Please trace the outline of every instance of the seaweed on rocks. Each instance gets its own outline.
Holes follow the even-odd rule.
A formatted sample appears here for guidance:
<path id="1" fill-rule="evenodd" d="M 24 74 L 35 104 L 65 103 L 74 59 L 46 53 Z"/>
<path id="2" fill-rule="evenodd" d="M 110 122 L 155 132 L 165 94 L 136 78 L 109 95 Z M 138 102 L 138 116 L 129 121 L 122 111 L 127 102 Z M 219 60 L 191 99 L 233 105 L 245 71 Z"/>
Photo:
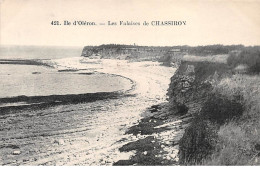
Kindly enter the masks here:
<path id="1" fill-rule="evenodd" d="M 119 152 L 124 152 L 135 151 L 135 155 L 130 157 L 130 159 L 126 160 L 120 160 L 112 164 L 118 166 L 129 165 L 172 165 L 177 163 L 174 158 L 165 158 L 168 153 L 164 148 L 170 144 L 174 146 L 178 145 L 174 142 L 165 144 L 158 135 L 162 133 L 173 129 L 166 127 L 168 126 L 162 127 L 165 123 L 165 119 L 167 119 L 169 114 L 165 114 L 168 104 L 160 104 L 158 105 L 154 105 L 149 108 L 144 112 L 147 116 L 141 119 L 138 124 L 131 127 L 126 131 L 126 134 L 132 134 L 137 137 L 137 140 L 126 144 L 119 148 Z"/>
<path id="2" fill-rule="evenodd" d="M 52 106 L 70 104 L 74 104 L 86 102 L 93 102 L 98 100 L 111 99 L 117 99 L 124 96 L 133 96 L 133 95 L 121 93 L 122 92 L 99 92 L 97 93 L 76 94 L 59 95 L 41 96 L 21 96 L 6 98 L 0 98 L 0 104 L 25 102 L 25 104 L 24 105 L 14 106 L 6 106 L 0 107 L 0 111 L 2 114 L 17 110 L 30 109 L 36 109 L 47 108 Z"/>
<path id="3" fill-rule="evenodd" d="M 135 156 L 133 156 L 128 160 L 120 160 L 114 163 L 113 165 L 117 166 L 130 165 L 143 165 L 147 166 L 156 165 L 168 165 L 174 163 L 173 160 L 164 160 L 162 157 L 157 155 L 163 152 L 162 146 L 163 144 L 158 140 L 152 136 L 149 136 L 147 137 L 134 142 L 131 142 L 123 146 L 119 149 L 122 152 L 126 152 L 136 150 L 136 152 Z"/>
<path id="4" fill-rule="evenodd" d="M 153 128 L 155 127 L 163 124 L 163 121 L 159 119 L 155 119 L 152 117 L 149 117 L 145 118 L 141 119 L 141 120 L 138 124 L 131 127 L 130 127 L 126 133 L 127 134 L 132 134 L 136 135 L 139 134 L 143 135 L 147 135 L 158 132 L 163 131 L 165 130 L 162 128 Z"/>

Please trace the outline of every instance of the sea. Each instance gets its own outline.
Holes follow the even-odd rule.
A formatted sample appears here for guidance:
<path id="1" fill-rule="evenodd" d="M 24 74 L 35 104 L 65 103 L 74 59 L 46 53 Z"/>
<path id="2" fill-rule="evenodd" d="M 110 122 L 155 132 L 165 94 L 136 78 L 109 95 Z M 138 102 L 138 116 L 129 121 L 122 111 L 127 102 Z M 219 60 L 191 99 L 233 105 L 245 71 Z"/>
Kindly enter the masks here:
<path id="1" fill-rule="evenodd" d="M 67 57 L 73 57 L 80 56 L 82 51 L 83 47 L 78 47 L 58 46 L 29 46 L 9 45 L 0 45 L 0 59 L 59 59 Z"/>
<path id="2" fill-rule="evenodd" d="M 36 46 L 0 46 L 0 71 L 1 87 L 0 98 L 22 96 L 46 96 L 55 95 L 78 94 L 102 92 L 109 92 L 121 90 L 123 89 L 123 84 L 127 84 L 129 81 L 124 78 L 116 76 L 98 73 L 94 73 L 93 70 L 88 70 L 88 66 L 81 67 L 81 70 L 71 70 L 69 66 L 60 66 L 56 60 L 63 62 L 68 62 L 80 58 L 83 47 L 52 47 L 42 46 L 44 47 Z M 32 64 L 27 62 L 36 61 L 40 64 Z"/>

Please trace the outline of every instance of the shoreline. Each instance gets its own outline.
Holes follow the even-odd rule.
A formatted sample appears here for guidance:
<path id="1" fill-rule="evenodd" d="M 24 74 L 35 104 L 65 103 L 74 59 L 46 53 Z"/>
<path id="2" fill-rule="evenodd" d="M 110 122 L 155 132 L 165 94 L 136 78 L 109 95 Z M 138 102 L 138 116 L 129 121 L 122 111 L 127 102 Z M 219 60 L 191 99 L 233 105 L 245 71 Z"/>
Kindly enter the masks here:
<path id="1" fill-rule="evenodd" d="M 77 65 L 80 69 L 93 68 L 89 71 L 106 73 L 130 79 L 134 83 L 129 91 L 118 99 L 106 99 L 99 101 L 84 103 L 61 105 L 41 109 L 14 111 L 0 120 L 8 120 L 9 122 L 3 126 L 3 131 L 0 135 L 3 139 L 8 140 L 7 145 L 16 145 L 17 149 L 22 152 L 20 156 L 10 155 L 13 149 L 7 148 L 0 149 L 4 156 L 4 161 L 0 164 L 7 165 L 15 164 L 18 165 L 81 165 L 111 165 L 121 159 L 127 159 L 135 153 L 133 151 L 127 152 L 119 152 L 119 148 L 123 145 L 138 139 L 139 138 L 131 134 L 124 135 L 127 128 L 136 124 L 142 117 L 139 115 L 144 112 L 146 108 L 165 101 L 165 97 L 170 77 L 174 73 L 175 69 L 162 66 L 158 63 L 148 62 L 127 63 L 126 61 L 114 60 L 105 60 L 97 65 L 82 64 L 78 61 L 83 58 L 75 58 L 70 59 L 60 59 L 56 61 L 62 61 L 66 64 L 61 63 L 57 63 L 59 69 L 65 69 L 64 65 L 74 69 Z M 19 127 L 11 139 L 5 134 L 13 132 L 13 126 Z M 28 133 L 28 137 L 22 137 L 24 132 Z M 19 143 L 17 143 L 15 138 L 19 138 Z M 45 142 L 43 147 L 41 142 Z M 5 159 L 7 155 L 9 158 Z M 36 152 L 30 150 L 36 150 Z"/>
<path id="2" fill-rule="evenodd" d="M 95 93 L 77 94 L 58 95 L 40 96 L 20 96 L 8 98 L 0 98 L 0 112 L 3 113 L 14 112 L 14 110 L 21 110 L 28 109 L 35 110 L 43 108 L 48 108 L 52 106 L 62 105 L 73 104 L 84 103 L 93 102 L 98 100 L 113 99 L 118 99 L 121 97 L 130 96 L 128 95 L 119 91 L 115 91 L 113 92 L 99 92 Z M 10 106 L 1 106 L 1 104 L 6 104 Z M 18 106 L 15 105 L 18 104 Z"/>
<path id="3" fill-rule="evenodd" d="M 111 99 L 118 98 L 124 96 L 129 96 L 128 94 L 135 89 L 135 82 L 129 78 L 120 75 L 94 71 L 90 74 L 95 74 L 102 75 L 106 76 L 106 75 L 114 77 L 119 77 L 127 80 L 130 82 L 130 86 L 125 86 L 125 88 L 118 88 L 118 90 L 112 91 L 101 91 L 86 93 L 73 94 L 70 93 L 58 95 L 57 94 L 45 95 L 22 95 L 7 97 L 0 97 L 0 112 L 6 112 L 14 110 L 20 110 L 26 108 L 41 108 L 58 105 L 73 104 L 87 102 L 91 102 L 104 99 L 113 98 Z M 3 60 L 5 63 L 2 64 L 0 58 L 0 65 L 27 65 L 44 66 L 48 67 L 55 68 L 54 66 L 47 63 L 41 60 L 36 60 L 18 59 L 20 60 L 13 59 Z M 88 71 L 87 74 L 81 70 L 70 71 L 68 68 L 61 72 L 66 75 L 65 71 L 69 74 L 73 74 L 84 75 L 82 74 L 90 75 Z M 32 74 L 41 74 L 41 72 L 32 72 Z M 57 70 L 56 73 L 60 73 L 60 70 Z"/>
<path id="4" fill-rule="evenodd" d="M 127 77 L 121 75 L 115 74 L 111 74 L 99 72 L 101 74 L 107 74 L 113 76 L 121 77 L 122 78 L 129 80 L 131 84 L 132 85 L 130 89 L 124 90 L 120 90 L 114 92 L 122 92 L 122 94 L 125 94 L 130 93 L 136 89 L 136 82 L 133 80 Z"/>

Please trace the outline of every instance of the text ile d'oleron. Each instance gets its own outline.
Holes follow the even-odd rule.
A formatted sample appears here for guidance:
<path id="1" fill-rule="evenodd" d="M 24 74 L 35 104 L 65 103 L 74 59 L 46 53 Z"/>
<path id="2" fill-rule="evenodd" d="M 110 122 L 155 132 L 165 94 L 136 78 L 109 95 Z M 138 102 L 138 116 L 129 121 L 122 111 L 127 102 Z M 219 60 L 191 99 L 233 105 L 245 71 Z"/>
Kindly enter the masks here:
<path id="1" fill-rule="evenodd" d="M 150 21 L 137 22 L 131 21 L 113 21 L 101 22 L 83 21 L 78 20 L 70 21 L 66 20 L 60 21 L 56 20 L 58 21 L 51 21 L 51 25 L 57 25 L 72 26 L 104 26 L 183 26 L 187 25 L 187 21 L 177 20 L 171 21 L 173 20 L 165 21 L 158 21 L 160 20 Z"/>

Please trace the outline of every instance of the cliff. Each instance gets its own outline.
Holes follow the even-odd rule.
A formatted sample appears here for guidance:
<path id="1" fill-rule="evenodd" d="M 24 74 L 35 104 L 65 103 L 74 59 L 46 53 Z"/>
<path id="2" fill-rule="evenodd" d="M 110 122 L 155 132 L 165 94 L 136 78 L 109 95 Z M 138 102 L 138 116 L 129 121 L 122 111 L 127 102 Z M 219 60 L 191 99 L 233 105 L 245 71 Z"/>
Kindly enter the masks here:
<path id="1" fill-rule="evenodd" d="M 179 164 L 184 165 L 259 165 L 260 149 L 260 139 L 259 135 L 260 129 L 260 91 L 259 87 L 260 81 L 259 72 L 260 56 L 259 46 L 243 48 L 240 52 L 230 53 L 226 60 L 222 58 L 212 58 L 204 59 L 211 62 L 197 61 L 203 59 L 201 57 L 195 62 L 191 57 L 190 61 L 183 62 L 176 73 L 171 79 L 171 83 L 168 91 L 170 111 L 173 114 L 183 116 L 191 116 L 192 118 L 183 135 L 179 142 Z"/>
<path id="2" fill-rule="evenodd" d="M 174 63 L 179 62 L 181 58 L 185 55 L 186 55 L 188 51 L 186 47 L 161 47 L 145 46 L 125 45 L 107 44 L 109 45 L 91 46 L 85 46 L 82 52 L 81 56 L 83 56 L 89 58 L 113 59 L 117 59 L 133 61 L 143 61 L 147 60 L 152 61 L 156 61 L 163 62 L 163 65 L 170 66 Z"/>
<path id="3" fill-rule="evenodd" d="M 218 141 L 218 137 L 217 133 L 219 129 L 225 122 L 236 119 L 242 115 L 243 109 L 241 104 L 235 99 L 231 99 L 215 90 L 215 85 L 224 78 L 232 76 L 232 69 L 224 63 L 200 62 L 183 62 L 176 73 L 171 79 L 171 83 L 168 91 L 170 112 L 175 115 L 180 115 L 191 116 L 192 118 L 190 125 L 186 128 L 182 138 L 179 140 L 179 163 L 185 165 L 193 165 L 202 164 L 204 160 L 211 156 L 215 149 Z"/>
<path id="4" fill-rule="evenodd" d="M 225 76 L 230 74 L 230 72 L 227 65 L 221 63 L 201 62 L 192 62 L 186 61 L 181 64 L 175 74 L 171 79 L 171 83 L 170 83 L 167 95 L 169 96 L 169 104 L 170 102 L 172 112 L 176 114 L 178 113 L 182 114 L 186 113 L 195 113 L 200 109 L 200 105 L 205 102 L 209 95 L 213 89 L 212 85 Z"/>
<path id="5" fill-rule="evenodd" d="M 99 58 L 106 58 L 125 59 L 135 59 L 137 58 L 142 59 L 146 58 L 151 60 L 155 59 L 159 59 L 161 57 L 167 52 L 169 51 L 169 48 L 149 47 L 136 46 L 126 45 L 99 45 L 101 46 L 91 47 L 84 47 L 82 54 L 82 56 L 86 57 L 90 57 L 94 55 L 99 56 L 101 57 Z"/>
<path id="6" fill-rule="evenodd" d="M 233 45 L 229 46 L 219 45 L 213 45 L 192 47 L 184 45 L 185 46 L 141 46 L 133 45 L 111 44 L 106 44 L 98 46 L 84 46 L 81 56 L 93 59 L 97 58 L 114 59 L 120 59 L 132 61 L 142 61 L 146 60 L 163 62 L 163 65 L 170 66 L 174 65 L 176 68 L 180 63 L 184 56 L 188 59 L 193 59 L 197 60 L 206 59 L 211 61 L 215 59 L 219 60 L 221 56 L 226 55 L 231 52 L 235 51 L 236 52 L 240 52 L 244 47 L 240 45 Z M 192 57 L 196 55 L 196 58 Z"/>
<path id="7" fill-rule="evenodd" d="M 200 62 L 183 61 L 174 75 L 172 76 L 168 91 L 169 100 L 168 103 L 153 106 L 145 112 L 145 117 L 139 123 L 128 130 L 126 134 L 133 134 L 137 136 L 138 140 L 123 146 L 119 151 L 125 151 L 136 150 L 136 155 L 126 161 L 120 160 L 114 165 L 129 165 L 133 164 L 142 165 L 173 165 L 177 164 L 184 165 L 201 165 L 215 153 L 220 139 L 218 135 L 219 130 L 226 122 L 237 119 L 242 116 L 243 108 L 237 97 L 231 98 L 216 90 L 216 86 L 222 79 L 232 77 L 234 70 L 224 63 Z M 173 154 L 177 151 L 178 155 Z"/>
<path id="8" fill-rule="evenodd" d="M 98 56 L 101 58 L 120 58 L 126 59 L 124 58 L 133 59 L 131 58 L 147 59 L 151 60 L 156 59 L 156 60 L 160 59 L 162 60 L 169 59 L 169 56 L 179 60 L 180 57 L 187 54 L 197 56 L 208 56 L 228 54 L 230 52 L 235 51 L 239 51 L 245 47 L 241 45 L 233 45 L 229 46 L 219 45 L 215 45 L 201 46 L 193 47 L 184 45 L 182 46 L 141 46 L 133 45 L 111 44 L 104 44 L 106 45 L 94 46 L 85 46 L 82 52 L 82 56 L 87 57 Z"/>

